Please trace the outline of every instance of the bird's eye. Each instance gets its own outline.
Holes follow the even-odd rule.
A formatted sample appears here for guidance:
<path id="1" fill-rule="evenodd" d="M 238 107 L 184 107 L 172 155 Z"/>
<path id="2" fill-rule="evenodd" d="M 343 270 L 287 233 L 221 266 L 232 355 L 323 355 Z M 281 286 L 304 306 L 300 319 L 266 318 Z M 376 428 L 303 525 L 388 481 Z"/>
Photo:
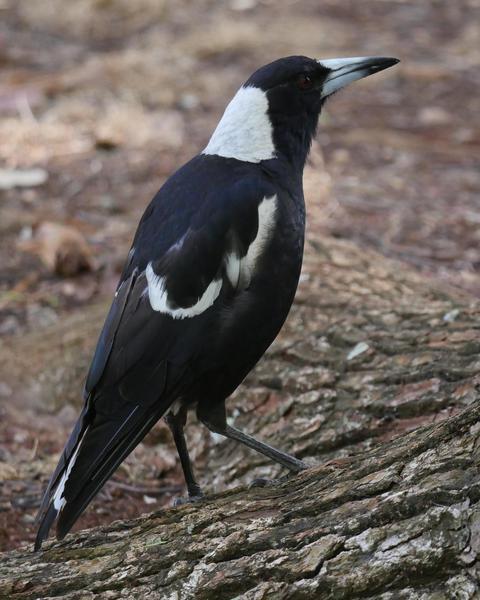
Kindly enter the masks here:
<path id="1" fill-rule="evenodd" d="M 305 73 L 303 73 L 297 77 L 296 84 L 299 89 L 303 91 L 309 90 L 313 88 L 314 83 L 313 78 L 309 75 Z"/>

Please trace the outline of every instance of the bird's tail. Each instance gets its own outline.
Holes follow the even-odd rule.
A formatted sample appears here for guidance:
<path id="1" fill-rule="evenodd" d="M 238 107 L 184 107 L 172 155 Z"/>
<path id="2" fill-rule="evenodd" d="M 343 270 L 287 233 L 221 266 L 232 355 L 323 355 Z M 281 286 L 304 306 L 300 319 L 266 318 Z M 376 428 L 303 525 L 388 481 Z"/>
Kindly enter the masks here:
<path id="1" fill-rule="evenodd" d="M 35 543 L 35 551 L 40 548 L 57 516 L 57 539 L 62 539 L 68 532 L 92 499 L 123 460 L 138 444 L 159 418 L 165 413 L 170 403 L 164 398 L 154 406 L 145 406 L 126 402 L 116 410 L 114 420 L 109 410 L 103 415 L 98 409 L 98 402 L 93 408 L 88 399 L 66 445 L 56 469 L 47 487 L 37 518 L 39 528 Z"/>
<path id="2" fill-rule="evenodd" d="M 90 398 L 87 398 L 85 405 L 77 421 L 63 450 L 55 470 L 51 477 L 43 496 L 39 510 L 36 519 L 36 523 L 40 525 L 40 529 L 49 520 L 46 515 L 49 510 L 51 500 L 53 496 L 53 490 L 57 488 L 61 478 L 66 471 L 78 444 L 85 431 L 92 416 L 92 412 Z M 50 510 L 49 515 L 52 521 L 51 515 L 54 514 L 53 519 L 57 513 Z M 51 524 L 47 528 L 47 535 Z"/>

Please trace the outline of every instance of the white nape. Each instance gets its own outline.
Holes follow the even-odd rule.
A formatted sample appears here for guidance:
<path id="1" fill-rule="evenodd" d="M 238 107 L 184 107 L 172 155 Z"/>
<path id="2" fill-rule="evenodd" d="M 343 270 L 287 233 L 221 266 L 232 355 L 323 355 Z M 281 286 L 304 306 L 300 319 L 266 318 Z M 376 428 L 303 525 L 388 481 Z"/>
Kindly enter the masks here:
<path id="1" fill-rule="evenodd" d="M 156 275 L 150 262 L 146 269 L 146 276 L 148 284 L 148 293 L 151 306 L 153 310 L 169 315 L 175 319 L 181 319 L 194 317 L 202 313 L 212 305 L 219 295 L 222 285 L 222 279 L 213 279 L 201 296 L 194 305 L 186 308 L 181 307 L 177 308 L 172 308 L 170 304 L 166 287 L 166 278 Z"/>
<path id="2" fill-rule="evenodd" d="M 257 87 L 241 87 L 228 105 L 207 146 L 202 153 L 209 155 L 215 155 L 255 163 L 275 157 L 272 125 L 268 115 L 268 101 L 266 93 Z"/>
<path id="3" fill-rule="evenodd" d="M 54 507 L 58 511 L 60 511 L 66 503 L 66 500 L 63 496 L 65 485 L 70 475 L 72 469 L 74 465 L 84 436 L 80 440 L 75 451 L 71 457 L 59 483 L 52 498 Z"/>

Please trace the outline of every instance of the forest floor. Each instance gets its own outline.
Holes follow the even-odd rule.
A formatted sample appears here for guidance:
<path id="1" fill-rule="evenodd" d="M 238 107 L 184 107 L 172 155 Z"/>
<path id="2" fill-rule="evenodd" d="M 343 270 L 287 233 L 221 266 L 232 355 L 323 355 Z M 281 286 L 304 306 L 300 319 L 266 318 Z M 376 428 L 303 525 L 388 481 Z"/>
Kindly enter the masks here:
<path id="1" fill-rule="evenodd" d="M 24 374 L 35 371 L 41 353 L 57 340 L 48 333 L 64 322 L 88 329 L 91 315 L 95 314 L 93 331 L 85 343 L 91 349 L 138 220 L 150 198 L 173 170 L 204 147 L 229 98 L 255 68 L 282 55 L 299 54 L 322 57 L 378 54 L 400 57 L 401 64 L 336 96 L 323 114 L 305 176 L 310 241 L 328 236 L 348 239 L 397 260 L 434 281 L 480 296 L 480 130 L 479 115 L 480 7 L 476 0 L 407 2 L 402 0 L 282 1 L 231 0 L 227 2 L 172 0 L 124 0 L 33 3 L 26 0 L 2 0 L 0 12 L 0 358 L 24 339 L 37 341 L 17 358 L 23 369 L 15 370 L 7 359 L 0 362 L 0 551 L 32 540 L 34 515 L 41 495 L 81 403 L 81 386 L 68 388 L 62 400 L 44 397 L 40 372 L 36 387 L 25 391 Z M 83 528 L 168 505 L 183 483 L 167 430 L 160 424 L 119 470 L 78 525 Z M 86 271 L 70 278 L 57 275 L 40 257 L 60 252 L 69 243 L 80 252 Z M 31 181 L 13 185 L 2 168 L 17 176 L 24 169 Z M 199 439 L 195 453 L 201 466 L 204 447 Z M 59 233 L 51 223 L 65 226 Z"/>

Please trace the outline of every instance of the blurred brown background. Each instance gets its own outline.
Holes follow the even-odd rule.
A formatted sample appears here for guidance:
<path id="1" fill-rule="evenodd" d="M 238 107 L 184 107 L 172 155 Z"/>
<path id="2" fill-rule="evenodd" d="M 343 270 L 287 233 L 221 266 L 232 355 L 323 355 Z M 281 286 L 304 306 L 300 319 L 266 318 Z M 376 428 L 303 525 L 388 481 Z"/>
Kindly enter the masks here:
<path id="1" fill-rule="evenodd" d="M 40 0 L 0 0 L 0 550 L 32 538 L 32 522 L 41 492 L 76 415 L 81 396 L 81 382 L 109 295 L 114 287 L 138 219 L 154 192 L 171 172 L 204 147 L 229 98 L 255 68 L 280 56 L 302 54 L 317 57 L 392 55 L 403 60 L 398 67 L 359 83 L 336 96 L 324 112 L 305 178 L 311 236 L 343 236 L 410 264 L 428 276 L 480 295 L 480 159 L 480 2 L 476 0 L 437 1 L 369 0 L 312 1 L 232 0 L 226 2 L 171 0 Z M 81 523 L 83 527 L 168 504 L 182 481 L 166 431 L 160 425 L 119 471 Z M 69 347 L 82 345 L 82 361 Z M 198 439 L 198 456 L 204 448 Z"/>

